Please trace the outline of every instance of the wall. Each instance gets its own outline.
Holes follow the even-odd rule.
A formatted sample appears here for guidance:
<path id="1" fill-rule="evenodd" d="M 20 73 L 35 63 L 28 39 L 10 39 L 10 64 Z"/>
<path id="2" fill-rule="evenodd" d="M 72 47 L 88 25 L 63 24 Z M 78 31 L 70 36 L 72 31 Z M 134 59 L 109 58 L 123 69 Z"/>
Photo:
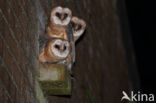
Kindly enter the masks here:
<path id="1" fill-rule="evenodd" d="M 129 75 L 131 69 L 135 67 L 133 51 L 130 52 L 126 50 L 133 50 L 132 46 L 127 44 L 126 42 L 131 43 L 128 41 L 124 41 L 130 39 L 127 32 L 123 32 L 121 24 L 121 17 L 119 15 L 118 9 L 120 5 L 117 5 L 118 1 L 116 0 L 26 0 L 19 0 L 13 1 L 5 0 L 1 0 L 0 3 L 0 58 L 0 102 L 2 101 L 5 103 L 37 103 L 37 99 L 35 99 L 34 85 L 35 71 L 38 65 L 37 59 L 38 51 L 38 33 L 44 33 L 44 29 L 51 10 L 54 7 L 59 5 L 68 7 L 73 11 L 73 15 L 77 16 L 84 19 L 87 24 L 87 29 L 84 35 L 76 44 L 76 62 L 73 69 L 74 75 L 72 94 L 71 96 L 48 96 L 49 103 L 121 103 L 122 92 L 123 90 L 127 92 L 132 88 L 132 83 L 131 79 Z"/>
<path id="2" fill-rule="evenodd" d="M 36 97 L 34 85 L 35 85 L 35 76 L 36 72 L 35 72 L 38 65 L 38 36 L 36 32 L 37 30 L 36 22 L 37 22 L 35 11 L 36 10 L 34 6 L 32 5 L 34 4 L 32 0 L 27 1 L 21 0 L 1 0 L 0 3 L 0 102 L 3 103 L 38 103 Z"/>

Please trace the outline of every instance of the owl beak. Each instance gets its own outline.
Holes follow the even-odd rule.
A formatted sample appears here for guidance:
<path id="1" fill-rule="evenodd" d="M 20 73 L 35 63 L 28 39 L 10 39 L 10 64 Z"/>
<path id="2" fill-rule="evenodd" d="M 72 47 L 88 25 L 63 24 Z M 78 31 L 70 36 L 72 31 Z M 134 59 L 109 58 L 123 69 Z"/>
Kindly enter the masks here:
<path id="1" fill-rule="evenodd" d="M 67 18 L 69 15 L 66 13 L 65 13 L 61 15 L 61 19 L 63 20 Z"/>
<path id="2" fill-rule="evenodd" d="M 65 18 L 64 14 L 61 15 L 61 20 L 64 20 Z"/>
<path id="3" fill-rule="evenodd" d="M 67 48 L 68 47 L 64 44 L 61 48 L 62 51 L 65 51 Z"/>
<path id="4" fill-rule="evenodd" d="M 75 31 L 78 31 L 82 29 L 82 25 L 80 24 L 78 24 L 73 27 Z"/>

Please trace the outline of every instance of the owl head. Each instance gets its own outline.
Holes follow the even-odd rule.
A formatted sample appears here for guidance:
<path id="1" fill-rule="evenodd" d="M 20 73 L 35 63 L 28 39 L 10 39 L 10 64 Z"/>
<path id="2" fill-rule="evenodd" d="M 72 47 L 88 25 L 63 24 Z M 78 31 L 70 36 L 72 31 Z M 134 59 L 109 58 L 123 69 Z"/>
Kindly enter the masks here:
<path id="1" fill-rule="evenodd" d="M 84 20 L 80 19 L 77 17 L 72 17 L 71 21 L 72 29 L 75 42 L 81 35 L 82 35 L 85 30 L 86 26 L 86 24 Z"/>
<path id="2" fill-rule="evenodd" d="M 52 10 L 50 20 L 53 21 L 54 24 L 64 26 L 68 25 L 71 19 L 72 15 L 72 13 L 70 9 L 66 8 L 64 8 L 59 6 L 57 7 L 56 7 Z"/>
<path id="3" fill-rule="evenodd" d="M 39 59 L 41 62 L 50 62 L 50 63 L 59 61 L 66 58 L 69 54 L 70 52 L 70 45 L 68 41 L 63 39 L 53 39 L 48 42 L 43 50 L 44 51 L 40 54 Z"/>
<path id="4" fill-rule="evenodd" d="M 68 56 L 68 55 L 70 51 L 70 45 L 68 41 L 66 40 L 61 39 L 57 39 L 51 43 L 51 49 L 50 47 L 51 51 L 52 55 L 53 55 L 57 58 L 62 58 L 60 59 L 65 58 Z"/>

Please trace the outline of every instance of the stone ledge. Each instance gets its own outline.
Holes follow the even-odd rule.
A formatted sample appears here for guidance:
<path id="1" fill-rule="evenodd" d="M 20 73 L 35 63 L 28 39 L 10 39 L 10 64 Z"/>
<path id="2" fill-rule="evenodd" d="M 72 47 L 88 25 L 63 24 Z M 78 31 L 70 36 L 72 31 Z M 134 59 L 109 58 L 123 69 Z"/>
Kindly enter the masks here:
<path id="1" fill-rule="evenodd" d="M 68 73 L 65 65 L 58 64 L 54 64 L 40 63 L 39 66 L 39 79 L 38 77 L 40 85 L 40 86 L 43 91 L 44 94 L 47 95 L 71 95 L 71 81 L 70 77 Z"/>
<path id="2" fill-rule="evenodd" d="M 46 98 L 45 98 L 43 93 L 41 89 L 38 81 L 37 80 L 35 85 L 36 95 L 36 99 L 37 99 L 39 103 L 48 103 Z"/>

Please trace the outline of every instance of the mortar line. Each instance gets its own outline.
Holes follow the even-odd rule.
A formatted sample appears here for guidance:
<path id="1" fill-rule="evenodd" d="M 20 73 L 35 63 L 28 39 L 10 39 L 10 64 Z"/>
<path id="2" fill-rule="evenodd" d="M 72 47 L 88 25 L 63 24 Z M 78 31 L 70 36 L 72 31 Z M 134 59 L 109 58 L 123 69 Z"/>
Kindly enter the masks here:
<path id="1" fill-rule="evenodd" d="M 23 54 L 25 50 L 23 47 L 20 46 L 18 41 L 15 36 L 13 31 L 8 22 L 4 16 L 3 14 L 2 16 L 9 28 L 10 34 L 11 34 L 11 36 L 12 36 L 13 40 L 14 40 L 20 51 L 21 51 L 22 55 L 24 56 L 24 58 L 29 60 L 28 57 L 25 56 L 25 54 Z M 30 65 L 30 67 L 33 67 L 31 63 L 28 63 L 28 61 L 25 63 Z M 0 9 L 0 13 L 1 13 L 1 9 Z M 38 59 L 37 57 L 36 59 Z M 32 71 L 33 74 L 34 74 Z M 32 51 L 33 52 L 33 51 Z M 30 64 L 31 64 L 31 65 Z"/>
<path id="2" fill-rule="evenodd" d="M 6 42 L 4 38 L 1 34 L 0 32 L 0 37 L 1 37 L 4 43 L 7 48 L 9 53 L 12 57 L 14 61 L 19 72 L 23 75 L 23 79 L 25 79 L 25 80 L 28 84 L 28 86 L 30 86 L 31 93 L 33 90 L 32 86 L 29 81 L 26 77 L 27 77 L 23 72 L 22 70 L 21 72 L 21 67 L 20 67 L 18 62 L 17 61 L 10 48 Z M 33 92 L 34 96 L 35 98 L 35 94 Z"/>
<path id="3" fill-rule="evenodd" d="M 4 90 L 5 93 L 11 102 L 12 103 L 16 103 L 14 102 L 13 101 L 13 100 L 10 95 L 8 91 L 4 85 L 4 84 L 1 79 L 0 77 L 0 84 Z"/>
<path id="4" fill-rule="evenodd" d="M 11 10 L 13 14 L 13 15 L 17 21 L 19 25 L 17 25 L 18 26 L 18 29 L 20 27 L 20 29 L 19 29 L 22 34 L 25 34 L 25 35 L 23 35 L 24 36 L 24 39 L 25 41 L 30 41 L 28 42 L 31 47 L 31 48 L 33 48 L 32 45 L 31 41 L 29 39 L 27 39 L 27 37 L 25 36 L 27 34 L 21 30 L 25 30 L 21 23 L 20 23 L 19 19 L 14 11 L 14 9 L 10 6 L 10 3 L 8 3 L 9 4 L 9 7 Z M 5 18 L 6 18 L 3 12 L 2 12 L 2 9 L 1 11 L 3 16 L 4 15 Z M 35 55 L 36 58 L 38 58 L 38 56 L 37 55 Z M 29 23 L 31 25 L 32 28 L 32 26 L 31 23 Z M 11 26 L 10 27 L 12 28 Z M 30 34 L 33 35 L 33 34 Z M 19 26 L 19 25 L 21 25 Z M 21 29 L 21 28 L 23 28 Z M 27 21 L 28 22 L 28 21 Z M 9 23 L 8 24 L 9 24 Z"/>
<path id="5" fill-rule="evenodd" d="M 4 61 L 0 55 L 1 66 L 5 68 L 5 70 L 10 78 L 11 78 L 11 80 L 13 84 L 18 92 L 19 95 L 23 97 L 24 97 L 21 92 L 20 92 L 18 88 L 17 83 L 16 83 L 14 78 L 11 74 Z"/>

